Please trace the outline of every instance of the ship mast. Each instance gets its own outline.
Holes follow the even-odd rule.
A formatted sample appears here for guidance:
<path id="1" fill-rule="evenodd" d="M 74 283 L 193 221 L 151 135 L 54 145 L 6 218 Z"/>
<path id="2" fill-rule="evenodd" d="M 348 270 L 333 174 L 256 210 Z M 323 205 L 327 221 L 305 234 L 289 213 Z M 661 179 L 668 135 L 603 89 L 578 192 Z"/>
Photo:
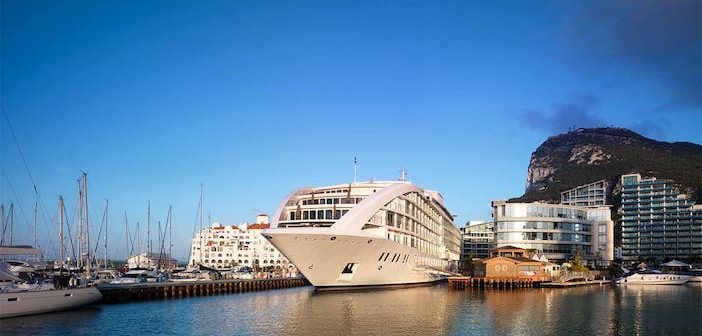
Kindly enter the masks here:
<path id="1" fill-rule="evenodd" d="M 203 206 L 203 186 L 201 182 L 200 198 L 199 201 L 200 218 L 199 227 L 200 244 L 199 249 L 200 247 L 199 254 L 200 264 L 202 264 L 203 260 L 203 235 L 202 235 L 204 215 Z"/>
<path id="2" fill-rule="evenodd" d="M 64 235 L 63 231 L 64 221 L 64 207 L 63 198 L 60 194 L 59 197 L 59 251 L 60 269 L 62 273 L 64 258 Z"/>
<path id="3" fill-rule="evenodd" d="M 37 233 L 36 228 L 37 212 L 38 202 L 35 202 L 35 204 L 33 214 L 33 245 L 34 247 L 38 247 L 37 244 Z"/>
<path id="4" fill-rule="evenodd" d="M 147 248 L 149 256 L 149 258 L 152 252 L 152 248 L 150 232 L 150 221 L 151 217 L 150 200 L 149 200 L 147 204 Z"/>
<path id="5" fill-rule="evenodd" d="M 5 215 L 5 209 L 4 204 L 0 204 L 0 215 L 2 235 L 0 239 L 0 246 L 4 245 L 5 237 L 6 224 Z"/>
<path id="6" fill-rule="evenodd" d="M 104 269 L 107 270 L 108 266 L 107 267 L 108 253 L 108 222 L 109 218 L 108 213 L 108 199 L 105 199 L 105 212 L 104 210 L 105 216 L 105 227 L 104 248 Z"/>
<path id="7" fill-rule="evenodd" d="M 172 239 L 172 231 L 173 227 L 172 212 L 172 206 L 173 205 L 169 206 L 168 220 L 169 234 L 169 241 L 168 258 L 169 258 L 166 262 L 170 269 L 170 261 L 172 258 L 172 246 L 173 248 Z"/>

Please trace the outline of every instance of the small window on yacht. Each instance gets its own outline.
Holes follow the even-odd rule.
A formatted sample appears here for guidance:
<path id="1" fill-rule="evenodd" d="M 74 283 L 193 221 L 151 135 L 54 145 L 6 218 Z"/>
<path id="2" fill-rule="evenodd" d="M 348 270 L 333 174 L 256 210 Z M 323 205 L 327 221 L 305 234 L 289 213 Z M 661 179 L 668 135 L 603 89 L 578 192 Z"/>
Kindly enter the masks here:
<path id="1" fill-rule="evenodd" d="M 354 263 L 348 263 L 344 269 L 343 268 L 342 274 L 348 274 L 353 273 Z"/>
<path id="2" fill-rule="evenodd" d="M 387 254 L 383 260 L 383 261 L 387 261 L 388 256 L 389 258 L 389 253 L 387 253 Z"/>
<path id="3" fill-rule="evenodd" d="M 302 212 L 303 214 L 303 219 L 306 220 L 308 219 L 308 211 L 304 211 Z"/>
<path id="4" fill-rule="evenodd" d="M 338 198 L 334 198 L 333 200 L 333 204 L 338 204 L 340 199 Z"/>
<path id="5" fill-rule="evenodd" d="M 342 216 L 346 214 L 348 211 L 349 210 L 342 210 Z"/>
<path id="6" fill-rule="evenodd" d="M 334 219 L 340 219 L 341 217 L 341 210 L 335 210 L 335 214 Z"/>
<path id="7" fill-rule="evenodd" d="M 332 204 L 333 200 L 332 202 L 332 199 L 326 199 L 326 204 Z"/>
<path id="8" fill-rule="evenodd" d="M 316 219 L 316 211 L 312 210 L 309 213 L 310 218 L 308 218 L 312 220 Z"/>
<path id="9" fill-rule="evenodd" d="M 328 219 L 332 219 L 332 210 L 326 210 L 325 213 L 325 218 Z"/>
<path id="10" fill-rule="evenodd" d="M 382 253 L 379 258 L 378 261 L 382 261 L 381 260 L 385 254 L 386 253 Z"/>
<path id="11" fill-rule="evenodd" d="M 295 220 L 295 213 L 296 212 L 292 211 L 290 213 L 290 220 Z"/>

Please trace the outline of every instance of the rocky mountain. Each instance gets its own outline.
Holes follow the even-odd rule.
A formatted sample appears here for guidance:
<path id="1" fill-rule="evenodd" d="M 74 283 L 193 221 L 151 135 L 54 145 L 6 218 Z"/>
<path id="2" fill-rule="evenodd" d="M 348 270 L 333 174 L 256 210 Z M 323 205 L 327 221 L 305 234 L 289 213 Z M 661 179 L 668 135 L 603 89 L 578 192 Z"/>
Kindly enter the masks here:
<path id="1" fill-rule="evenodd" d="M 529 166 L 525 194 L 521 197 L 510 201 L 536 201 L 559 202 L 560 192 L 577 186 L 603 179 L 611 180 L 613 187 L 612 201 L 617 205 L 620 174 L 639 173 L 645 177 L 654 177 L 668 180 L 681 191 L 696 200 L 698 204 L 702 203 L 702 145 L 686 142 L 671 143 L 652 140 L 625 128 L 593 128 L 579 129 L 551 137 L 537 148 L 532 154 Z"/>

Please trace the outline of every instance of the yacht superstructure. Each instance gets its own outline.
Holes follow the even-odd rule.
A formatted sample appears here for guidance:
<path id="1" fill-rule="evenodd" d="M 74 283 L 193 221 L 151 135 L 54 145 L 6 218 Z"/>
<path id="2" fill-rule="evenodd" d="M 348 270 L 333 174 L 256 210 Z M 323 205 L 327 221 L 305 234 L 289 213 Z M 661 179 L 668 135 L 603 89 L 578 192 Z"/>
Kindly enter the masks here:
<path id="1" fill-rule="evenodd" d="M 453 217 L 444 206 L 442 197 L 438 192 L 424 190 L 412 183 L 404 181 L 373 181 L 344 184 L 314 188 L 303 188 L 294 192 L 283 201 L 274 215 L 270 228 L 261 233 L 292 262 L 315 287 L 330 289 L 360 286 L 411 285 L 437 281 L 456 269 L 460 256 L 460 232 L 453 223 Z"/>

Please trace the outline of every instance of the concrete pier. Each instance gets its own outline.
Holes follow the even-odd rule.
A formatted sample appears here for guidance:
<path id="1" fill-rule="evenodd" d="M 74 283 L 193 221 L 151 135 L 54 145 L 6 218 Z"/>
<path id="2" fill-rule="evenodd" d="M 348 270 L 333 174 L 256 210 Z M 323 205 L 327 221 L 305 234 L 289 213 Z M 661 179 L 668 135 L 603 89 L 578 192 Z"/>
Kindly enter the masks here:
<path id="1" fill-rule="evenodd" d="M 273 278 L 275 279 L 231 280 L 219 280 L 171 282 L 155 283 L 127 284 L 110 284 L 97 286 L 103 296 L 102 303 L 125 303 L 135 301 L 157 299 L 170 299 L 224 294 L 296 287 L 310 285 L 306 280 L 298 278 Z"/>

